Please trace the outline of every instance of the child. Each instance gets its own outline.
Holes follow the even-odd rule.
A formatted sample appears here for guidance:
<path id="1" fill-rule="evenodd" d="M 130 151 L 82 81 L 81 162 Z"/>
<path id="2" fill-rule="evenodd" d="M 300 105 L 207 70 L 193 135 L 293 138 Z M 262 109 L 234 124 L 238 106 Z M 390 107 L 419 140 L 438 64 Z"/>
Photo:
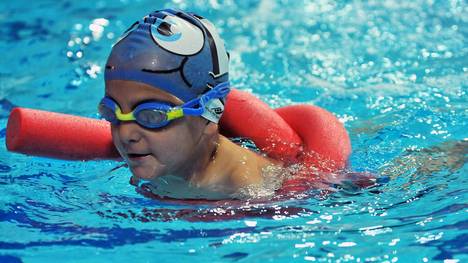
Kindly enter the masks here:
<path id="1" fill-rule="evenodd" d="M 105 72 L 105 96 L 99 105 L 100 114 L 111 123 L 114 144 L 137 180 L 142 179 L 151 181 L 153 192 L 159 195 L 180 198 L 195 198 L 216 199 L 238 197 L 240 193 L 249 193 L 244 189 L 260 189 L 264 183 L 263 171 L 275 166 L 272 160 L 257 154 L 232 142 L 218 133 L 218 122 L 224 110 L 224 100 L 229 91 L 228 72 L 229 57 L 223 42 L 209 21 L 197 15 L 177 10 L 168 9 L 153 12 L 131 26 L 113 47 L 107 62 Z"/>

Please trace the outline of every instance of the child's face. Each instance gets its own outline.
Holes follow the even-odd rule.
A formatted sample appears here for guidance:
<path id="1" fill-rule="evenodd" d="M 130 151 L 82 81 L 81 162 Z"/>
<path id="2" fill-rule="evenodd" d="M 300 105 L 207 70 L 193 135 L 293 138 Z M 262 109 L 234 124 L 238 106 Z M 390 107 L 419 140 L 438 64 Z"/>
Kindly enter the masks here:
<path id="1" fill-rule="evenodd" d="M 169 125 L 162 128 L 154 129 L 147 129 L 142 127 L 135 122 L 122 122 L 111 126 L 113 141 L 120 154 L 128 164 L 133 174 L 137 177 L 145 179 L 150 179 L 165 175 L 177 175 L 186 174 L 187 170 L 192 166 L 198 154 L 196 150 L 202 136 L 206 121 L 198 117 L 185 117 L 172 121 Z M 154 100 L 160 102 L 166 102 L 176 105 L 184 104 L 181 100 L 174 96 L 160 89 L 139 82 L 119 80 L 111 80 L 106 82 L 106 96 L 110 97 L 117 102 L 124 114 L 130 112 L 142 101 Z"/>

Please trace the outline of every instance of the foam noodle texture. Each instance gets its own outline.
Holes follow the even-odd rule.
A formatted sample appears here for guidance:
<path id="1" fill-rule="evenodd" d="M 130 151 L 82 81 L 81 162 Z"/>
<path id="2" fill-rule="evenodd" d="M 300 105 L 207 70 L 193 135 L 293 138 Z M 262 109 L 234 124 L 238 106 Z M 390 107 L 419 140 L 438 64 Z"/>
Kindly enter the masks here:
<path id="1" fill-rule="evenodd" d="M 233 89 L 228 95 L 226 103 L 226 109 L 220 121 L 223 134 L 235 137 L 239 136 L 252 139 L 258 147 L 270 157 L 288 163 L 300 162 L 310 164 L 324 171 L 328 171 L 345 168 L 351 151 L 351 146 L 349 137 L 344 127 L 333 114 L 319 107 L 310 105 L 296 105 L 283 107 L 273 110 L 265 103 L 251 94 L 246 92 Z"/>
<path id="2" fill-rule="evenodd" d="M 69 115 L 37 110 L 22 108 L 14 108 L 11 113 L 8 121 L 6 135 L 6 142 L 8 150 L 31 155 L 73 160 L 110 159 L 118 158 L 119 154 L 113 145 L 112 140 L 109 123 L 99 120 Z"/>
<path id="3" fill-rule="evenodd" d="M 246 137 L 252 139 L 258 147 L 270 157 L 276 159 L 280 159 L 284 161 L 295 160 L 302 149 L 302 140 L 294 130 L 281 116 L 277 114 L 265 103 L 250 93 L 233 89 L 229 94 L 226 101 L 225 110 L 220 121 L 221 128 L 221 132 L 226 135 L 232 137 Z"/>
<path id="4" fill-rule="evenodd" d="M 310 105 L 293 105 L 275 109 L 275 112 L 285 120 L 288 124 L 301 138 L 304 148 L 299 157 L 299 162 L 314 166 L 324 171 L 331 171 L 345 168 L 348 159 L 351 152 L 351 146 L 349 137 L 342 123 L 331 113 L 319 107 Z"/>

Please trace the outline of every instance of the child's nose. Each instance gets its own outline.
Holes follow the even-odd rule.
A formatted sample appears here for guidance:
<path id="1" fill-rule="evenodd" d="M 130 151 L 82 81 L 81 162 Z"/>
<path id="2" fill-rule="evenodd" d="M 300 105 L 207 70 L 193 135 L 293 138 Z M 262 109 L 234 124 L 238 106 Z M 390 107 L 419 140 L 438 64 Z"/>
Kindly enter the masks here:
<path id="1" fill-rule="evenodd" d="M 139 142 L 141 139 L 141 134 L 140 130 L 141 128 L 134 122 L 122 122 L 117 126 L 117 130 L 120 140 L 125 144 L 130 144 Z"/>

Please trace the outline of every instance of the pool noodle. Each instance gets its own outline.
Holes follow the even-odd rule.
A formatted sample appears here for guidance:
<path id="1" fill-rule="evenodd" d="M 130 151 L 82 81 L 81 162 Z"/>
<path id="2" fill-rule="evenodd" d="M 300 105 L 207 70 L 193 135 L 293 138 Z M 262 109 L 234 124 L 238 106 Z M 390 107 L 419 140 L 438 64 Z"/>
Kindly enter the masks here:
<path id="1" fill-rule="evenodd" d="M 48 157 L 69 160 L 115 159 L 119 159 L 119 155 L 113 144 L 110 129 L 110 125 L 106 121 L 76 116 L 39 110 L 23 108 L 14 108 L 10 114 L 7 126 L 6 135 L 7 150 L 30 155 Z"/>

